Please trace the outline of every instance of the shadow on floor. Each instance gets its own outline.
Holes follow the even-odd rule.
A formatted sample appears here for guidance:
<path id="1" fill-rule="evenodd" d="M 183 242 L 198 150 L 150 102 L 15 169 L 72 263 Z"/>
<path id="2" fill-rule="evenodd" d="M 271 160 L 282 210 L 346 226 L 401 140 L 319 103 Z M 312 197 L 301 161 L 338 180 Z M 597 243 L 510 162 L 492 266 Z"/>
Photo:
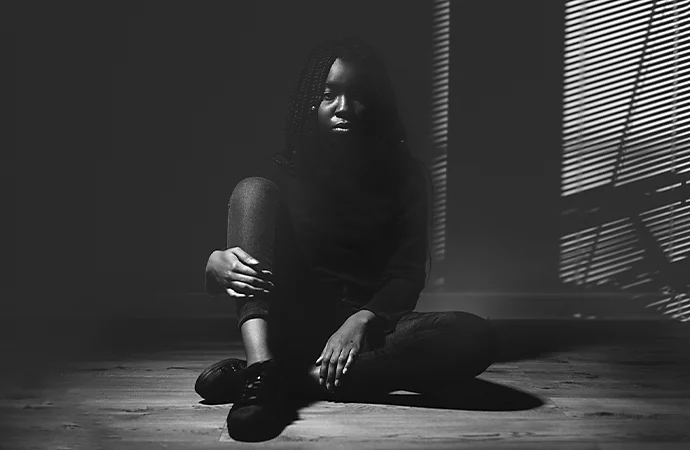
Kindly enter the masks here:
<path id="1" fill-rule="evenodd" d="M 519 411 L 533 409 L 544 405 L 544 401 L 535 395 L 507 386 L 476 378 L 460 386 L 455 386 L 433 394 L 395 393 L 373 398 L 349 401 L 343 403 L 351 403 L 360 402 L 372 404 L 402 406 L 422 408 L 445 409 L 473 411 Z"/>
<path id="2" fill-rule="evenodd" d="M 653 338 L 669 334 L 674 329 L 679 328 L 680 324 L 667 321 L 587 321 L 565 320 L 493 320 L 498 336 L 500 350 L 495 362 L 507 362 L 534 359 L 556 353 L 602 345 L 633 345 L 646 342 Z"/>
<path id="3" fill-rule="evenodd" d="M 352 403 L 379 405 L 404 406 L 408 407 L 473 411 L 519 411 L 537 408 L 545 404 L 540 398 L 531 394 L 506 386 L 480 379 L 474 379 L 462 385 L 445 389 L 434 394 L 394 393 L 383 395 L 348 399 L 332 402 L 345 404 Z M 269 427 L 264 427 L 259 434 L 252 436 L 230 436 L 237 441 L 254 442 L 268 441 L 277 438 L 290 425 L 300 419 L 299 411 L 304 408 L 313 404 L 318 401 L 304 398 L 291 398 L 282 405 L 278 415 L 278 419 Z M 209 405 L 229 404 L 229 402 L 217 402 L 202 400 L 198 404 Z"/>
<path id="4" fill-rule="evenodd" d="M 469 411 L 519 411 L 537 408 L 544 405 L 544 401 L 535 395 L 507 386 L 476 378 L 459 386 L 449 387 L 435 393 L 420 394 L 403 391 L 382 395 L 372 395 L 333 401 L 335 403 L 362 403 L 376 405 L 404 406 L 422 408 L 462 410 Z M 287 403 L 291 407 L 300 409 L 316 402 L 316 400 L 312 400 L 300 398 L 293 398 Z M 198 403 L 205 405 L 215 405 L 228 404 L 231 402 L 215 402 L 207 400 L 203 400 Z"/>

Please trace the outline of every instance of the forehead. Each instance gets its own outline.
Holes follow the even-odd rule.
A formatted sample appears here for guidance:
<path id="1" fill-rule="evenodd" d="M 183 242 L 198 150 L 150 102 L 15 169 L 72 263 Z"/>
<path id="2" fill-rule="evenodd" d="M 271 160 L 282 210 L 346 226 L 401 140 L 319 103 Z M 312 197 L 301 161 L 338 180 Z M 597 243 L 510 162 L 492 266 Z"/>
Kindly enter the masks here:
<path id="1" fill-rule="evenodd" d="M 329 86 L 349 86 L 364 83 L 364 78 L 362 69 L 355 64 L 349 61 L 337 58 L 332 65 L 325 83 Z"/>

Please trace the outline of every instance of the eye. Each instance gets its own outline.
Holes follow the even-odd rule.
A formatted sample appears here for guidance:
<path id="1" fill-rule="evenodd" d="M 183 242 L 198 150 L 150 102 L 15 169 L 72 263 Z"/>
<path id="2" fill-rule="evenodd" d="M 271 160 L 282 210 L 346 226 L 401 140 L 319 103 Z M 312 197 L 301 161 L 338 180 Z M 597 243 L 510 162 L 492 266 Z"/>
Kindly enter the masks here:
<path id="1" fill-rule="evenodd" d="M 335 97 L 335 95 L 331 92 L 325 92 L 322 97 L 325 100 L 330 101 L 334 99 Z"/>

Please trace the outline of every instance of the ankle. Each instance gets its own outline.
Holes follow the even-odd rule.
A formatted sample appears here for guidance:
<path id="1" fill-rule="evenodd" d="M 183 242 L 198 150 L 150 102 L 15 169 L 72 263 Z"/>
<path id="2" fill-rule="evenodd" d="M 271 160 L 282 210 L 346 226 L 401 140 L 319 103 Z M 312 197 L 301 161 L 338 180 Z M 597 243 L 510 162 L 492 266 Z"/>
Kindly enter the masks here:
<path id="1" fill-rule="evenodd" d="M 265 355 L 267 356 L 260 356 L 249 358 L 248 357 L 246 366 L 248 367 L 256 363 L 267 361 L 274 358 L 270 355 Z"/>

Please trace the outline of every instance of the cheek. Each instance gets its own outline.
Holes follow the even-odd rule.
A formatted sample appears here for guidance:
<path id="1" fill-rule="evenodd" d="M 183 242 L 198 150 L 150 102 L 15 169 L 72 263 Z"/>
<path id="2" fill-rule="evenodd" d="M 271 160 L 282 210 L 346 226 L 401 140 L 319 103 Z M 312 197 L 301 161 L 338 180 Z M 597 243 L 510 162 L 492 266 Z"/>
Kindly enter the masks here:
<path id="1" fill-rule="evenodd" d="M 317 121 L 321 124 L 328 124 L 328 123 L 330 119 L 330 115 L 327 107 L 324 107 L 322 103 L 317 112 Z"/>

